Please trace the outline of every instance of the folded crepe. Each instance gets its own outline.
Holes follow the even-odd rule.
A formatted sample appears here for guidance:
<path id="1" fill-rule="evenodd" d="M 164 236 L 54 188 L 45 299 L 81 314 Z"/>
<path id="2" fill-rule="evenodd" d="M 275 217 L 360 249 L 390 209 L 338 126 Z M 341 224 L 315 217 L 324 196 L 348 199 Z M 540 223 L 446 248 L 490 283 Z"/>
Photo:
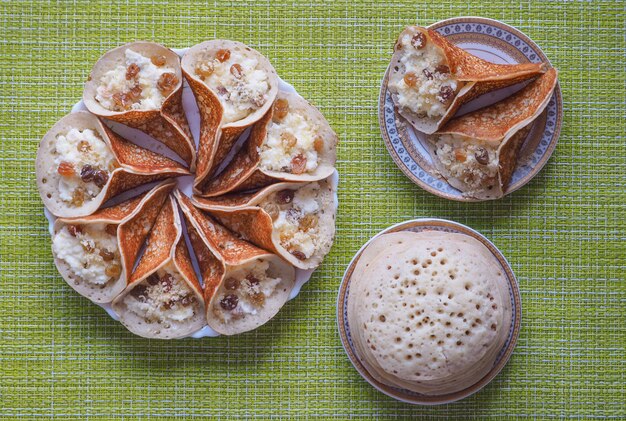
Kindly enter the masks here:
<path id="1" fill-rule="evenodd" d="M 280 257 L 238 238 L 232 233 L 195 207 L 187 197 L 177 192 L 177 199 L 185 217 L 188 234 L 198 261 L 204 284 L 204 293 L 208 325 L 217 332 L 226 335 L 232 335 L 252 330 L 264 324 L 276 315 L 288 299 L 295 282 L 295 269 Z"/>
<path id="2" fill-rule="evenodd" d="M 392 387 L 399 387 L 426 395 L 440 395 L 458 392 L 478 382 L 491 370 L 509 335 L 512 315 L 508 283 L 499 264 L 483 244 L 466 235 L 436 231 L 385 233 L 371 242 L 361 254 L 350 279 L 347 314 L 352 340 L 359 360 L 368 372 L 378 381 Z"/>
<path id="3" fill-rule="evenodd" d="M 147 183 L 188 174 L 187 170 L 177 162 L 128 142 L 105 126 L 96 116 L 87 112 L 77 112 L 65 116 L 54 125 L 43 138 L 37 151 L 36 170 L 38 190 L 45 206 L 57 217 L 77 217 L 91 214 L 109 199 L 122 192 Z"/>
<path id="4" fill-rule="evenodd" d="M 258 52 L 239 42 L 224 40 L 205 41 L 192 47 L 182 57 L 182 71 L 195 95 L 200 113 L 200 135 L 198 153 L 198 162 L 194 186 L 197 191 L 202 191 L 203 185 L 218 168 L 239 136 L 269 111 L 278 91 L 278 77 L 269 60 Z"/>
<path id="5" fill-rule="evenodd" d="M 112 307 L 119 317 L 122 324 L 132 332 L 145 338 L 169 339 L 185 337 L 202 328 L 206 323 L 202 289 L 194 271 L 182 231 L 182 226 L 178 210 L 174 198 L 170 195 L 166 200 L 149 235 L 144 252 L 125 289 L 113 302 Z"/>
<path id="6" fill-rule="evenodd" d="M 303 269 L 311 269 L 317 267 L 331 248 L 334 239 L 336 207 L 334 200 L 334 192 L 328 179 L 309 183 L 277 183 L 255 193 L 234 194 L 211 198 L 194 197 L 194 205 L 209 212 L 223 224 L 246 240 L 262 248 L 277 254 L 296 267 Z"/>
<path id="7" fill-rule="evenodd" d="M 438 171 L 452 186 L 462 191 L 465 196 L 480 200 L 500 198 L 505 194 L 518 160 L 520 150 L 529 132 L 533 122 L 546 108 L 557 82 L 557 71 L 553 67 L 544 74 L 513 95 L 495 104 L 464 115 L 450 121 L 434 134 L 428 137 L 432 147 L 431 155 Z"/>
<path id="8" fill-rule="evenodd" d="M 83 100 L 88 110 L 97 115 L 143 131 L 164 144 L 182 158 L 193 172 L 195 165 L 195 146 L 182 105 L 182 77 L 180 59 L 173 51 L 156 43 L 139 41 L 126 44 L 107 52 L 96 62 L 84 87 Z"/>
<path id="9" fill-rule="evenodd" d="M 222 173 L 205 183 L 200 195 L 210 197 L 217 196 L 233 191 L 244 191 L 269 185 L 278 181 L 291 181 L 300 182 L 321 180 L 333 173 L 336 157 L 337 136 L 319 110 L 297 94 L 279 91 L 278 96 L 271 110 L 255 124 L 246 143 Z"/>
<path id="10" fill-rule="evenodd" d="M 60 218 L 56 220 L 52 237 L 52 250 L 56 267 L 66 282 L 80 294 L 97 303 L 109 303 L 127 286 L 127 280 L 144 242 L 158 215 L 165 200 L 176 184 L 169 180 L 161 183 L 148 192 L 114 206 L 102 209 L 89 216 L 76 218 Z"/>
<path id="11" fill-rule="evenodd" d="M 494 64 L 479 58 L 454 45 L 434 30 L 417 26 L 409 26 L 399 35 L 389 69 L 388 87 L 399 113 L 419 131 L 429 134 L 433 133 L 454 115 L 457 109 L 463 104 L 484 93 L 512 85 L 537 76 L 546 71 L 546 65 L 542 63 L 530 63 L 511 65 Z"/>

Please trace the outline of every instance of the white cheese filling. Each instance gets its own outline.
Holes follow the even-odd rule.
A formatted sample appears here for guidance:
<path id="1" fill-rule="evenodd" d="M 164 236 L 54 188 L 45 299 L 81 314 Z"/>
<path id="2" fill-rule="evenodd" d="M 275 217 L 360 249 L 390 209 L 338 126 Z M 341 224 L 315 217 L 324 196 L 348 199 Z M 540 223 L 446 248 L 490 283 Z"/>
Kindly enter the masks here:
<path id="1" fill-rule="evenodd" d="M 416 114 L 436 118 L 443 116 L 451 103 L 451 99 L 446 101 L 440 95 L 442 87 L 449 87 L 455 94 L 459 85 L 453 75 L 448 72 L 441 72 L 436 70 L 438 66 L 446 65 L 446 60 L 442 51 L 428 41 L 424 47 L 417 49 L 412 46 L 412 34 L 404 34 L 399 41 L 402 46 L 402 57 L 400 61 L 400 71 L 393 72 L 389 81 L 389 88 L 397 93 L 397 102 L 400 107 L 407 109 Z M 414 77 L 414 86 L 408 86 L 405 77 L 408 73 Z"/>
<path id="2" fill-rule="evenodd" d="M 265 140 L 259 149 L 261 160 L 260 164 L 261 168 L 271 171 L 286 171 L 290 172 L 295 157 L 299 155 L 304 157 L 306 161 L 304 172 L 309 173 L 313 172 L 318 167 L 319 161 L 318 153 L 315 148 L 315 140 L 318 136 L 316 130 L 317 128 L 304 116 L 296 112 L 290 112 L 279 122 L 272 121 L 269 126 L 267 135 Z"/>
<path id="3" fill-rule="evenodd" d="M 257 59 L 237 47 L 229 50 L 230 54 L 229 58 L 222 62 L 213 57 L 199 60 L 198 66 L 212 69 L 211 75 L 204 77 L 197 73 L 202 79 L 218 96 L 224 109 L 223 123 L 229 123 L 243 119 L 267 103 L 270 86 L 268 74 L 261 66 Z M 234 64 L 240 66 L 240 71 L 232 69 Z"/>
<path id="4" fill-rule="evenodd" d="M 278 286 L 283 280 L 279 277 L 273 277 L 268 274 L 269 266 L 269 262 L 259 259 L 250 264 L 238 268 L 227 274 L 224 281 L 217 292 L 216 298 L 213 305 L 213 313 L 224 322 L 239 319 L 248 315 L 255 315 L 263 307 L 265 300 L 274 294 Z"/>
<path id="5" fill-rule="evenodd" d="M 194 293 L 184 280 L 175 267 L 170 263 L 149 277 L 136 286 L 124 297 L 123 302 L 128 310 L 143 318 L 149 323 L 185 322 L 195 316 L 199 311 L 199 304 Z"/>
<path id="6" fill-rule="evenodd" d="M 273 218 L 273 225 L 279 236 L 281 246 L 294 255 L 301 253 L 307 259 L 313 256 L 320 245 L 324 242 L 321 236 L 321 230 L 319 226 L 319 214 L 322 209 L 319 183 L 315 182 L 306 185 L 296 190 L 290 203 L 282 204 L 279 199 L 281 192 L 274 193 L 267 200 L 260 204 Z"/>
<path id="7" fill-rule="evenodd" d="M 70 176 L 60 176 L 59 181 L 59 198 L 66 202 L 71 203 L 77 188 L 83 188 L 86 201 L 98 195 L 102 189 L 92 181 L 85 183 L 80 176 L 82 168 L 86 165 L 90 165 L 94 168 L 109 171 L 114 170 L 115 157 L 105 142 L 91 129 L 80 130 L 75 128 L 70 128 L 66 134 L 60 134 L 56 137 L 55 150 L 56 157 L 54 163 L 57 171 L 62 162 L 72 166 L 74 174 Z"/>
<path id="8" fill-rule="evenodd" d="M 53 238 L 53 251 L 55 256 L 67 264 L 71 272 L 83 282 L 103 286 L 111 280 L 118 280 L 121 270 L 120 255 L 116 236 L 105 232 L 106 224 L 91 224 L 80 226 L 80 231 L 73 236 L 65 225 Z"/>
<path id="9" fill-rule="evenodd" d="M 97 89 L 95 98 L 104 108 L 115 111 L 119 110 L 113 95 L 126 93 L 132 90 L 135 86 L 139 86 L 141 90 L 140 96 L 130 105 L 130 109 L 137 110 L 159 110 L 165 98 L 158 86 L 158 82 L 162 74 L 167 73 L 175 73 L 175 69 L 165 66 L 157 66 L 151 62 L 151 58 L 145 56 L 130 49 L 125 50 L 125 65 L 119 65 L 113 69 L 103 74 L 100 80 L 100 84 Z M 139 71 L 137 75 L 129 80 L 126 77 L 128 66 L 134 64 L 139 67 Z"/>
<path id="10" fill-rule="evenodd" d="M 486 143 L 475 141 L 477 140 L 455 135 L 449 135 L 440 135 L 435 142 L 435 152 L 444 169 L 444 176 L 455 178 L 464 184 L 468 192 L 484 191 L 494 187 L 498 182 L 497 175 L 499 162 L 498 161 L 495 148 Z M 480 158 L 484 163 L 479 162 Z"/>

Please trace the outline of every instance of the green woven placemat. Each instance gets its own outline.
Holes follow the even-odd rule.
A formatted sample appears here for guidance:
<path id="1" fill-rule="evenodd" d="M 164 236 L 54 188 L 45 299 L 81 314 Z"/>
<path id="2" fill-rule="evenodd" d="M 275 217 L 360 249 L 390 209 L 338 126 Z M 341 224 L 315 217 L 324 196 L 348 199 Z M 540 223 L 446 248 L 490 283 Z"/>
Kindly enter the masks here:
<path id="1" fill-rule="evenodd" d="M 625 240 L 626 234 L 625 43 L 626 10 L 621 1 L 513 1 L 361 2 L 353 0 L 324 3 L 316 1 L 208 2 L 140 0 L 51 2 L 18 1 L 0 2 L 0 104 L 0 418 L 112 418 L 207 416 L 218 418 L 402 418 L 420 415 L 426 418 L 626 418 L 626 321 Z M 338 166 L 341 177 L 337 240 L 332 252 L 296 300 L 291 301 L 271 323 L 251 333 L 230 338 L 160 342 L 137 338 L 70 289 L 56 273 L 51 257 L 48 232 L 34 180 L 34 158 L 39 139 L 81 96 L 82 84 L 95 60 L 105 51 L 124 42 L 147 38 L 175 48 L 218 37 L 244 41 L 268 56 L 281 76 L 322 110 L 341 138 Z M 496 18 L 519 28 L 537 42 L 559 70 L 565 114 L 560 142 L 549 164 L 529 185 L 500 201 L 476 204 L 452 203 L 433 196 L 410 183 L 394 165 L 381 140 L 376 115 L 379 84 L 397 34 L 408 23 L 426 24 L 463 14 Z M 335 324 L 335 300 L 342 273 L 353 254 L 373 234 L 392 223 L 425 216 L 448 218 L 468 225 L 487 235 L 508 257 L 518 277 L 523 301 L 523 325 L 517 349 L 505 370 L 482 392 L 461 402 L 434 408 L 415 407 L 389 399 L 365 383 L 348 362 L 340 343 Z"/>

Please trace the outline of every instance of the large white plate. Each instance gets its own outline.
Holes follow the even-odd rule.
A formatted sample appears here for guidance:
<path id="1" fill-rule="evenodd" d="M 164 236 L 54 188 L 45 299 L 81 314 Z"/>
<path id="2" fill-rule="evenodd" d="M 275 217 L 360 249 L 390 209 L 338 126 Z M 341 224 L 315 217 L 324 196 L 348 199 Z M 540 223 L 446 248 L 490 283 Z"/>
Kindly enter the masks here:
<path id="1" fill-rule="evenodd" d="M 112 121 L 106 121 L 107 125 L 117 133 L 140 146 L 164 155 L 179 162 L 184 163 L 180 158 L 161 143 L 156 141 L 146 134 L 140 131 Z M 197 149 L 198 144 L 200 125 L 200 114 L 193 93 L 185 79 L 183 85 L 183 105 Z M 305 283 L 309 281 L 315 269 L 304 270 L 296 268 L 296 282 L 288 300 L 296 297 Z M 131 190 L 120 195 L 109 201 L 107 205 L 118 203 L 143 192 L 157 183 L 152 183 Z M 177 186 L 185 195 L 192 196 L 193 176 L 185 176 L 177 178 Z M 209 327 L 206 326 L 188 336 L 193 338 L 212 337 L 220 335 Z M 230 161 L 236 152 L 242 145 L 248 134 L 248 129 L 242 135 L 219 169 L 220 170 Z M 329 177 L 329 181 L 335 192 L 334 198 L 335 212 L 338 207 L 337 189 L 339 181 L 337 170 Z M 297 93 L 293 86 L 279 78 L 279 89 L 288 92 Z M 49 223 L 49 233 L 53 235 L 53 226 L 55 218 L 44 206 L 44 213 Z M 99 304 L 115 321 L 120 319 L 109 304 Z M 88 111 L 82 100 L 73 106 L 71 112 Z M 191 253 L 192 261 L 198 279 L 202 279 L 196 260 L 195 255 Z M 182 49 L 172 49 L 181 57 L 189 48 Z M 188 248 L 192 250 L 191 245 L 184 229 L 183 231 Z"/>

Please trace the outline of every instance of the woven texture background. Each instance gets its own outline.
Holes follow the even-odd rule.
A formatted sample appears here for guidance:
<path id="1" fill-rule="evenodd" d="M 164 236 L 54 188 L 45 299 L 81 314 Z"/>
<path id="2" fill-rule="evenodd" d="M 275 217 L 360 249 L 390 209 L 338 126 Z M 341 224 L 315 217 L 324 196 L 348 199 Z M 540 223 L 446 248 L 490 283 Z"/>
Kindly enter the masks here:
<path id="1" fill-rule="evenodd" d="M 0 9 L 0 416 L 45 419 L 210 416 L 218 418 L 401 418 L 419 415 L 427 418 L 626 418 L 626 285 L 625 276 L 626 181 L 625 96 L 626 82 L 625 3 L 618 1 L 470 1 L 404 2 L 316 1 L 202 2 L 140 0 L 52 2 L 2 1 Z M 175 48 L 218 37 L 240 40 L 262 51 L 272 62 L 280 75 L 322 110 L 341 138 L 338 166 L 341 178 L 337 239 L 332 252 L 296 300 L 291 301 L 271 323 L 251 333 L 230 338 L 160 342 L 137 338 L 67 286 L 56 272 L 51 257 L 49 236 L 35 184 L 34 161 L 37 144 L 47 129 L 79 99 L 89 69 L 103 52 L 128 40 L 150 39 Z M 559 70 L 565 113 L 562 133 L 556 152 L 544 170 L 528 186 L 500 201 L 477 204 L 456 204 L 428 194 L 408 181 L 392 162 L 382 142 L 376 118 L 379 85 L 397 33 L 409 23 L 429 24 L 441 19 L 472 14 L 501 20 L 518 28 L 538 43 Z M 417 217 L 442 217 L 464 223 L 488 236 L 509 259 L 520 282 L 524 315 L 520 341 L 508 366 L 484 391 L 459 403 L 432 408 L 408 406 L 385 396 L 362 381 L 345 356 L 336 330 L 335 299 L 342 274 L 351 257 L 370 236 L 391 224 Z"/>

